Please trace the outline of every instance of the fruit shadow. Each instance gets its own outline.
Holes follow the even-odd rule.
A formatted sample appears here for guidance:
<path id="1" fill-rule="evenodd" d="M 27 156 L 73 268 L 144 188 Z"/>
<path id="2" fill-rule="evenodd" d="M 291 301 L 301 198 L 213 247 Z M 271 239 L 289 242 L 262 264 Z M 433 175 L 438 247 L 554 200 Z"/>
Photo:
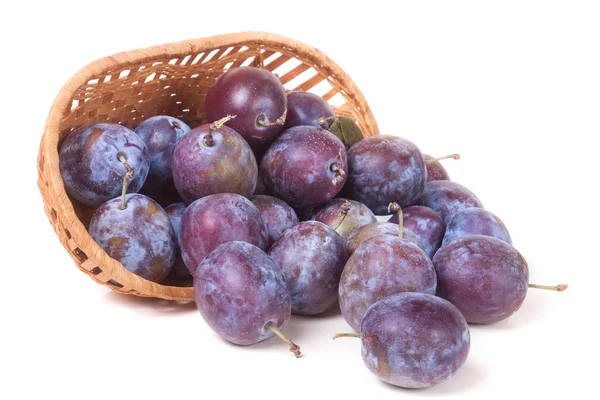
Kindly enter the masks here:
<path id="1" fill-rule="evenodd" d="M 157 315 L 155 314 L 169 315 L 189 313 L 197 310 L 195 302 L 191 301 L 172 301 L 154 298 L 141 297 L 112 291 L 106 294 L 105 299 L 110 303 L 130 308 L 141 314 L 148 314 Z"/>
<path id="2" fill-rule="evenodd" d="M 478 387 L 485 386 L 486 382 L 485 378 L 487 374 L 484 368 L 479 365 L 472 365 L 467 361 L 466 365 L 458 371 L 456 375 L 449 380 L 433 387 L 424 389 L 411 389 L 401 388 L 387 383 L 383 381 L 379 380 L 379 384 L 383 386 L 389 391 L 402 392 L 415 392 L 424 397 L 447 397 L 453 395 L 463 394 Z"/>

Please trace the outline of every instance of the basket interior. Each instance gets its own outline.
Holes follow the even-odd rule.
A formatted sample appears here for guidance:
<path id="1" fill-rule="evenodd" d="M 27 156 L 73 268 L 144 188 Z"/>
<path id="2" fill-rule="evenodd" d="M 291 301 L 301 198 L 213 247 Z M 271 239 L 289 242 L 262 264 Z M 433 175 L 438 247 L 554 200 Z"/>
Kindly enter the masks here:
<path id="1" fill-rule="evenodd" d="M 329 66 L 320 65 L 306 57 L 296 54 L 293 49 L 285 45 L 264 44 L 259 41 L 235 45 L 228 45 L 196 53 L 192 52 L 174 57 L 165 52 L 164 56 L 153 56 L 116 63 L 106 63 L 112 66 L 93 76 L 74 91 L 69 109 L 65 110 L 58 128 L 57 154 L 63 141 L 71 131 L 84 125 L 101 122 L 111 122 L 121 124 L 133 129 L 144 120 L 155 115 L 169 115 L 181 119 L 193 128 L 207 122 L 204 104 L 206 94 L 213 81 L 231 67 L 250 66 L 265 68 L 278 76 L 287 91 L 306 91 L 319 95 L 331 104 L 338 115 L 346 115 L 352 117 L 366 135 L 377 134 L 365 119 L 366 110 L 361 107 L 354 93 L 349 93 Z M 81 269 L 88 273 L 94 279 L 119 291 L 141 295 L 148 295 L 128 288 L 127 282 L 119 282 L 110 274 L 105 274 L 102 268 L 89 260 L 85 252 L 73 240 L 67 229 L 62 233 L 53 208 L 47 207 L 49 216 L 59 235 L 65 237 L 66 246 Z M 87 229 L 94 210 L 71 199 L 75 214 Z"/>

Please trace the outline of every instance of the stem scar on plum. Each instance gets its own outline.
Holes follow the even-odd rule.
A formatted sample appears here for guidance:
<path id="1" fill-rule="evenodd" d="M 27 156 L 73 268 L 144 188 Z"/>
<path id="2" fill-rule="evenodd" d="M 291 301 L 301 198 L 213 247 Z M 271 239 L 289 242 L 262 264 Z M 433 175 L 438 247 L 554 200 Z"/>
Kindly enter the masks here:
<path id="1" fill-rule="evenodd" d="M 230 120 L 235 118 L 237 116 L 235 115 L 227 115 L 227 116 L 214 122 L 209 125 L 209 133 L 205 135 L 202 141 L 204 146 L 206 147 L 210 147 L 214 146 L 214 140 L 212 135 L 212 131 L 215 130 L 220 129 L 224 124 Z"/>
<path id="2" fill-rule="evenodd" d="M 281 117 L 280 117 L 274 122 L 270 123 L 266 121 L 266 116 L 263 114 L 259 115 L 256 120 L 256 124 L 259 126 L 263 127 L 282 126 L 284 125 L 287 117 L 287 108 L 286 108 L 283 113 Z"/>
<path id="3" fill-rule="evenodd" d="M 265 328 L 270 330 L 290 346 L 290 352 L 291 352 L 297 357 L 295 358 L 300 358 L 301 356 L 300 347 L 293 342 L 289 339 L 280 331 L 274 326 L 272 322 L 268 322 L 265 326 Z"/>
<path id="4" fill-rule="evenodd" d="M 121 196 L 122 198 L 121 203 L 118 208 L 121 210 L 125 210 L 127 208 L 126 197 L 126 193 L 129 181 L 134 177 L 134 171 L 131 167 L 127 162 L 128 157 L 126 153 L 122 152 L 118 152 L 117 157 L 119 161 L 123 164 L 126 170 L 123 180 L 122 192 Z"/>
<path id="5" fill-rule="evenodd" d="M 335 177 L 331 180 L 334 185 L 337 185 L 341 183 L 343 183 L 345 175 L 346 175 L 345 171 L 343 170 L 338 162 L 331 163 L 330 170 L 335 173 Z"/>

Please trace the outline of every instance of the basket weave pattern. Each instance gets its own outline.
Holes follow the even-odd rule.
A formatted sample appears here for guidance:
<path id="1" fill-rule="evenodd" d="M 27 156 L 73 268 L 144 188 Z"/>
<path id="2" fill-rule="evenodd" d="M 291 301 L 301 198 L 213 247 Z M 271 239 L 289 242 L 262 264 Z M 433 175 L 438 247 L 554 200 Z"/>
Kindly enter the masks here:
<path id="1" fill-rule="evenodd" d="M 133 129 L 144 119 L 157 115 L 169 115 L 182 119 L 193 128 L 206 122 L 204 103 L 206 92 L 215 79 L 229 68 L 240 66 L 257 66 L 275 72 L 287 90 L 309 91 L 319 95 L 332 104 L 337 114 L 351 116 L 367 136 L 378 134 L 377 124 L 362 94 L 344 71 L 319 50 L 285 37 L 276 34 L 248 32 L 224 35 L 175 43 L 122 53 L 93 62 L 71 78 L 60 91 L 49 113 L 40 147 L 38 159 L 38 185 L 43 198 L 45 211 L 61 242 L 79 268 L 97 282 L 121 293 L 172 300 L 193 300 L 192 289 L 156 284 L 129 272 L 95 243 L 86 229 L 93 210 L 70 199 L 65 190 L 59 169 L 58 152 L 61 143 L 72 130 L 84 125 L 100 122 L 119 123 Z"/>

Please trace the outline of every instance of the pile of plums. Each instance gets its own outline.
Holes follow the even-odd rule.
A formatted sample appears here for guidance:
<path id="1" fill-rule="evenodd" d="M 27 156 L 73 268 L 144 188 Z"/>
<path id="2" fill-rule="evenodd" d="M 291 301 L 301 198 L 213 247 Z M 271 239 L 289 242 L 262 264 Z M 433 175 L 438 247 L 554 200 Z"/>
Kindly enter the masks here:
<path id="1" fill-rule="evenodd" d="M 113 123 L 96 123 L 72 131 L 60 148 L 60 169 L 66 190 L 72 199 L 96 209 L 88 228 L 93 240 L 129 271 L 149 281 L 193 287 L 197 307 L 207 323 L 225 340 L 240 345 L 251 345 L 278 335 L 298 357 L 301 349 L 282 333 L 292 314 L 309 316 L 320 314 L 339 304 L 343 317 L 357 333 L 335 335 L 361 337 L 363 361 L 372 372 L 393 385 L 422 389 L 451 378 L 467 360 L 470 344 L 469 324 L 489 324 L 504 320 L 520 309 L 530 286 L 527 262 L 512 245 L 508 230 L 497 216 L 483 208 L 481 201 L 468 188 L 451 181 L 440 160 L 421 153 L 414 143 L 396 136 L 351 137 L 345 133 L 360 131 L 352 119 L 336 113 L 321 97 L 305 92 L 286 92 L 276 75 L 262 68 L 229 68 L 207 91 L 205 107 L 208 123 L 193 128 L 171 116 L 156 116 L 143 121 L 134 131 Z M 376 215 L 392 215 L 388 222 L 378 222 Z M 565 284 L 550 289 L 565 290 Z"/>

